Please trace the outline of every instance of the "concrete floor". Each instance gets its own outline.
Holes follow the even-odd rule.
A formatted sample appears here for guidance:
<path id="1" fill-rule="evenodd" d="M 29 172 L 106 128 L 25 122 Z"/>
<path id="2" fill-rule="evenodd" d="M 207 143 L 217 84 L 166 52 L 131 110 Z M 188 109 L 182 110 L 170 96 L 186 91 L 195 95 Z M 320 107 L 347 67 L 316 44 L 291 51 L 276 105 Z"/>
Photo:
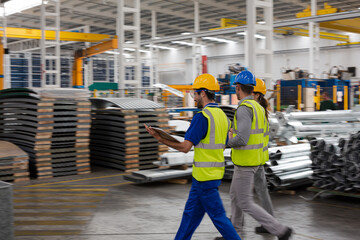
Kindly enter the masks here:
<path id="1" fill-rule="evenodd" d="M 16 239 L 27 240 L 86 240 L 166 240 L 173 239 L 179 226 L 184 206 L 187 199 L 191 184 L 155 183 L 140 185 L 136 185 L 123 180 L 124 173 L 110 169 L 97 168 L 90 174 L 57 178 L 46 180 L 34 180 L 30 183 L 14 184 L 14 219 Z M 360 231 L 360 199 L 325 195 L 312 201 L 304 201 L 300 196 L 310 197 L 315 194 L 299 188 L 295 196 L 275 192 L 271 193 L 276 215 L 279 221 L 294 228 L 296 235 L 291 239 L 306 240 L 350 240 L 359 239 Z M 193 236 L 193 240 L 210 240 L 220 235 L 209 218 L 205 216 L 200 226 Z M 244 232 L 241 237 L 246 240 L 276 240 L 277 238 L 270 235 L 258 235 L 254 233 L 254 227 L 259 225 L 250 216 L 246 216 Z M 228 213 L 230 209 L 229 189 L 230 181 L 224 181 L 220 188 L 220 193 L 225 207 Z"/>

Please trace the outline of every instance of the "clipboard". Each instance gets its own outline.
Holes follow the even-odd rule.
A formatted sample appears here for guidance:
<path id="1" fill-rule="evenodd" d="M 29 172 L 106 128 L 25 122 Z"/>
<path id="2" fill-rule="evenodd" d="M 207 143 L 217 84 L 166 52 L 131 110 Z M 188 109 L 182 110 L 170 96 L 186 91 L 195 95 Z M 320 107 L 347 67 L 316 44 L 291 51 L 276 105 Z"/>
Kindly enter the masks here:
<path id="1" fill-rule="evenodd" d="M 162 129 L 160 128 L 155 127 L 151 127 L 154 131 L 158 133 L 161 137 L 170 141 L 181 143 L 179 141 L 170 135 Z"/>

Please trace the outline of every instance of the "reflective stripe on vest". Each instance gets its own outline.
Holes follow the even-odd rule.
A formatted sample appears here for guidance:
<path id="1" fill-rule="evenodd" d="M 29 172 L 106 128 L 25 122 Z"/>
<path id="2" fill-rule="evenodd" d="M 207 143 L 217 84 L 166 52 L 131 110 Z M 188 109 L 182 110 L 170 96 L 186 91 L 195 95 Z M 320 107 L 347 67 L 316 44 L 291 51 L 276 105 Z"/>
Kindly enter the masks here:
<path id="1" fill-rule="evenodd" d="M 208 109 L 204 109 L 203 111 L 210 117 L 210 142 L 209 144 L 205 144 L 201 142 L 198 145 L 194 146 L 200 148 L 205 149 L 223 149 L 225 146 L 225 144 L 215 144 L 215 122 L 214 118 Z M 228 123 L 229 125 L 230 121 L 228 118 Z"/>
<path id="2" fill-rule="evenodd" d="M 195 168 L 196 167 L 201 167 L 199 168 L 203 167 L 205 168 L 214 167 L 225 167 L 225 162 L 196 162 L 194 161 Z"/>
<path id="3" fill-rule="evenodd" d="M 224 112 L 220 108 L 214 107 L 205 107 L 201 112 L 206 118 L 208 122 L 208 129 L 207 134 L 194 148 L 193 176 L 196 180 L 201 181 L 206 181 L 222 179 L 224 174 L 225 166 L 223 151 L 225 147 L 227 135 L 230 128 L 230 120 L 226 116 Z"/>
<path id="4" fill-rule="evenodd" d="M 236 165 L 243 166 L 257 166 L 262 165 L 263 160 L 264 156 L 264 145 L 265 141 L 264 136 L 266 125 L 265 112 L 262 106 L 254 100 L 244 100 L 239 107 L 244 106 L 248 107 L 252 109 L 253 117 L 248 144 L 245 146 L 237 147 L 232 149 L 232 160 Z M 237 128 L 237 123 L 236 114 L 235 112 L 234 122 L 235 126 L 233 127 Z M 240 133 L 235 129 L 235 135 Z"/>

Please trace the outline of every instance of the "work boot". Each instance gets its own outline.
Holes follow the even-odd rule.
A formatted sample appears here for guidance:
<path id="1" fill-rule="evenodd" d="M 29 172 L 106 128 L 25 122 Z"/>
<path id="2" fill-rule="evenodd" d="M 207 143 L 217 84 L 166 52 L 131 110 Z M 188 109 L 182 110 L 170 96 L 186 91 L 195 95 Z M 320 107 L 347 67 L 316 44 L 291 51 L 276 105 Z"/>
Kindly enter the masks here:
<path id="1" fill-rule="evenodd" d="M 266 230 L 263 226 L 258 226 L 260 227 L 255 227 L 255 233 L 258 234 L 270 233 L 270 232 Z"/>
<path id="2" fill-rule="evenodd" d="M 289 240 L 292 234 L 293 230 L 291 228 L 287 228 L 286 232 L 280 237 L 277 238 L 280 240 Z"/>

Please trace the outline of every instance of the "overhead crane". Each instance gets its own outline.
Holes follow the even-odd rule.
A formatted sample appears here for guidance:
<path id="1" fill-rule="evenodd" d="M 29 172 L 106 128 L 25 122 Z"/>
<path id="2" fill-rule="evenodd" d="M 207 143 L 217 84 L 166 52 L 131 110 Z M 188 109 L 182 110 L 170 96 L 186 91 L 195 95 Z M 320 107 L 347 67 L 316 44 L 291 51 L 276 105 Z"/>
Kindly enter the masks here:
<path id="1" fill-rule="evenodd" d="M 276 33 L 284 35 L 291 35 L 304 36 L 308 37 L 309 36 L 309 32 L 307 29 L 291 27 L 282 27 L 278 28 L 274 28 L 274 33 Z M 221 27 L 217 28 L 213 28 L 209 30 L 215 30 L 219 29 L 235 27 L 239 26 L 243 26 L 247 24 L 246 21 L 226 18 L 222 18 L 221 21 Z M 341 34 L 330 33 L 326 32 L 319 32 L 320 36 L 320 38 L 325 39 L 334 40 L 338 41 L 349 42 L 349 36 Z M 347 21 L 345 20 L 339 20 L 342 21 Z"/>
<path id="2" fill-rule="evenodd" d="M 60 31 L 60 40 L 62 41 L 66 41 L 89 42 L 98 42 L 110 39 L 114 37 L 112 35 L 102 34 L 86 33 L 76 32 Z M 41 39 L 41 29 L 35 29 L 19 28 L 7 27 L 6 30 L 6 37 L 9 38 L 16 38 L 37 39 Z M 49 30 L 45 30 L 45 39 L 48 40 L 55 40 L 56 31 Z M 3 31 L 0 31 L 0 37 L 3 37 Z"/>
<path id="3" fill-rule="evenodd" d="M 358 33 L 360 33 L 360 18 L 354 18 L 350 19 L 346 19 L 333 21 L 322 22 L 319 24 L 321 28 L 325 28 L 335 30 L 347 32 Z M 337 8 L 335 8 L 330 5 L 326 3 L 324 3 L 324 9 L 317 10 L 317 15 L 322 15 L 336 13 L 341 12 L 341 10 Z M 309 5 L 308 7 L 301 12 L 297 13 L 296 16 L 298 18 L 310 17 L 311 15 L 311 9 Z"/>
<path id="4" fill-rule="evenodd" d="M 113 39 L 108 41 L 98 44 L 86 49 L 81 49 L 76 51 L 74 57 L 74 62 L 72 74 L 72 83 L 73 87 L 77 88 L 81 88 L 84 86 L 83 81 L 83 73 L 82 69 L 83 59 L 89 57 L 99 54 L 103 53 L 103 52 L 115 49 L 119 48 L 118 47 L 117 39 Z"/>
<path id="5" fill-rule="evenodd" d="M 84 33 L 78 32 L 74 32 L 60 31 L 60 40 L 63 41 L 87 42 L 99 42 L 107 40 L 114 38 L 114 36 L 105 34 Z M 16 38 L 37 39 L 41 39 L 41 29 L 33 29 L 19 28 L 7 27 L 5 32 L 7 38 Z M 0 43 L 0 90 L 4 88 L 4 72 L 3 61 L 4 49 L 2 43 Z M 45 40 L 55 40 L 56 31 L 46 30 L 45 33 Z M 5 31 L 0 31 L 0 37 L 3 37 Z"/>

